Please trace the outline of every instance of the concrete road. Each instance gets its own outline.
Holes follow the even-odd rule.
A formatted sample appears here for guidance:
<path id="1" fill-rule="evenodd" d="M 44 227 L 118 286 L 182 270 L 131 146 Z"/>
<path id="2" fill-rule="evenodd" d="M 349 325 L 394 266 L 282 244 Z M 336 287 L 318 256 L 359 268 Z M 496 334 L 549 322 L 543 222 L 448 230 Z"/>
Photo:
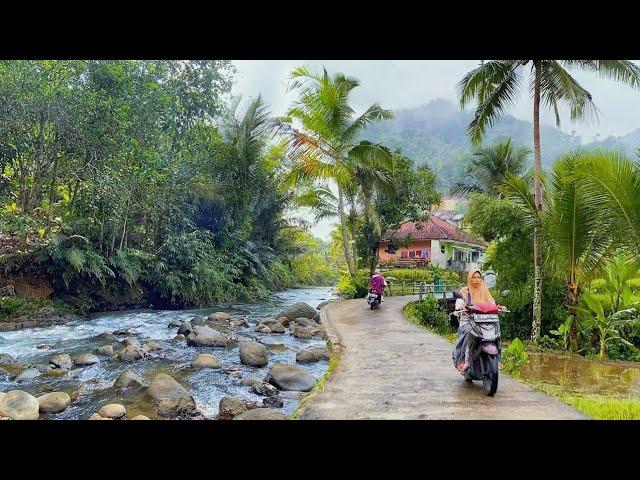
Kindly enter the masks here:
<path id="1" fill-rule="evenodd" d="M 370 311 L 364 299 L 335 302 L 323 308 L 321 315 L 329 337 L 340 355 L 340 363 L 325 384 L 324 389 L 313 393 L 301 408 L 299 418 L 304 419 L 583 419 L 587 416 L 551 397 L 536 391 L 504 374 L 500 374 L 498 391 L 494 397 L 486 397 L 481 382 L 466 383 L 454 367 L 451 359 L 452 345 L 445 340 L 408 321 L 404 315 L 403 308 L 409 301 L 416 300 L 415 296 L 387 297 L 379 310 Z"/>

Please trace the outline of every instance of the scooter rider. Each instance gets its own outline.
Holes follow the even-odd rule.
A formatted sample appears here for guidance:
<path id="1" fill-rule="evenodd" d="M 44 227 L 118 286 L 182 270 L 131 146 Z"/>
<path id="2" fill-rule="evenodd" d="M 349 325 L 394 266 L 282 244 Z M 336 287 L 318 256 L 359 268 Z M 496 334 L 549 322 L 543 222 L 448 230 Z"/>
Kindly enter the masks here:
<path id="1" fill-rule="evenodd" d="M 372 277 L 369 282 L 369 292 L 371 292 L 379 294 L 382 302 L 383 292 L 384 294 L 384 288 L 388 285 L 384 277 L 381 273 L 379 269 L 375 269 Z"/>
<path id="2" fill-rule="evenodd" d="M 465 305 L 483 302 L 497 304 L 491 295 L 487 286 L 483 280 L 480 270 L 470 271 L 468 277 L 468 285 L 462 288 L 460 292 L 463 298 L 457 298 L 455 306 L 455 310 L 459 312 L 458 318 L 459 322 L 458 333 L 453 353 L 454 365 L 463 374 L 469 366 L 469 350 L 470 346 L 467 340 L 467 334 L 471 328 L 468 315 L 465 309 Z"/>

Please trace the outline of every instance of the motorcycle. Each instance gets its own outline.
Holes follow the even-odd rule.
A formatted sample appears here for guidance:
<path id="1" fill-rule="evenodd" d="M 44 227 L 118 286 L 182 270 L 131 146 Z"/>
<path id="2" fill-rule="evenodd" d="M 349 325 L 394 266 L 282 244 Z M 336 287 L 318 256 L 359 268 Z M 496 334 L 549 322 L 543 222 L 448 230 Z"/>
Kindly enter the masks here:
<path id="1" fill-rule="evenodd" d="M 500 346 L 500 333 L 499 314 L 509 312 L 506 308 L 491 303 L 465 304 L 464 309 L 453 313 L 460 319 L 460 314 L 464 315 L 471 327 L 467 333 L 466 342 L 470 344 L 468 362 L 469 368 L 464 372 L 465 382 L 482 381 L 486 395 L 493 396 L 496 392 L 498 387 Z M 456 299 L 462 299 L 461 291 L 457 290 L 452 293 Z M 508 295 L 506 290 L 502 296 Z"/>
<path id="2" fill-rule="evenodd" d="M 370 290 L 368 295 L 367 298 L 367 302 L 370 306 L 370 309 L 373 310 L 379 307 L 380 303 L 381 305 L 382 294 L 376 291 L 372 290 Z"/>

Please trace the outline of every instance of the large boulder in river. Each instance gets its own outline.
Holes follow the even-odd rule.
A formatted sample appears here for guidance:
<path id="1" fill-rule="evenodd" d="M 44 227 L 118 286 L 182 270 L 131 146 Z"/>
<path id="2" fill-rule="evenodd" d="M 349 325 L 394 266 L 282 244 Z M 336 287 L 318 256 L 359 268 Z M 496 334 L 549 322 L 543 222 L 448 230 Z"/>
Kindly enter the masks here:
<path id="1" fill-rule="evenodd" d="M 177 334 L 187 336 L 193 331 L 193 327 L 191 323 L 189 322 L 183 322 L 180 326 L 178 330 Z"/>
<path id="2" fill-rule="evenodd" d="M 299 302 L 295 304 L 285 308 L 277 317 L 286 317 L 290 320 L 294 320 L 301 317 L 309 319 L 313 319 L 313 318 L 317 312 L 313 307 L 304 302 Z"/>
<path id="3" fill-rule="evenodd" d="M 0 398 L 0 417 L 8 417 L 14 420 L 37 420 L 39 417 L 39 402 L 35 397 L 26 392 L 19 390 L 14 390 L 8 392 Z"/>
<path id="4" fill-rule="evenodd" d="M 64 370 L 69 370 L 73 367 L 73 362 L 71 358 L 68 354 L 58 354 L 51 358 L 49 362 L 54 368 Z"/>
<path id="5" fill-rule="evenodd" d="M 292 330 L 293 335 L 295 338 L 306 339 L 311 339 L 313 336 L 313 331 L 311 328 L 297 325 L 295 325 Z"/>
<path id="6" fill-rule="evenodd" d="M 113 387 L 119 389 L 125 389 L 133 387 L 147 387 L 148 385 L 144 379 L 130 370 L 127 370 L 120 374 L 116 381 L 114 382 Z"/>
<path id="7" fill-rule="evenodd" d="M 118 353 L 118 357 L 121 362 L 131 362 L 139 360 L 145 358 L 147 354 L 147 350 L 142 347 L 134 345 L 129 345 L 122 350 Z"/>
<path id="8" fill-rule="evenodd" d="M 296 354 L 296 362 L 302 363 L 306 363 L 317 362 L 321 360 L 330 360 L 330 355 L 327 347 L 311 347 L 311 348 L 301 351 Z"/>
<path id="9" fill-rule="evenodd" d="M 146 392 L 151 399 L 159 403 L 158 414 L 165 417 L 183 417 L 192 416 L 197 413 L 195 402 L 193 398 L 186 389 L 170 376 L 166 374 L 160 373 L 155 376 Z"/>
<path id="10" fill-rule="evenodd" d="M 191 363 L 192 368 L 202 368 L 221 369 L 221 362 L 218 358 L 211 354 L 199 354 Z"/>
<path id="11" fill-rule="evenodd" d="M 139 340 L 135 338 L 125 338 L 121 343 L 126 346 L 141 346 L 141 344 Z"/>
<path id="12" fill-rule="evenodd" d="M 151 352 L 164 349 L 163 348 L 160 344 L 159 344 L 155 342 L 149 342 L 143 345 L 142 344 L 142 348 L 146 350 L 147 352 Z"/>
<path id="13" fill-rule="evenodd" d="M 268 408 L 255 408 L 257 409 L 252 409 L 235 417 L 234 420 L 289 420 L 289 417 L 285 414 L 276 410 Z"/>
<path id="14" fill-rule="evenodd" d="M 269 383 L 260 381 L 260 382 L 252 384 L 251 391 L 258 395 L 270 397 L 275 396 L 279 394 L 279 390 Z"/>
<path id="15" fill-rule="evenodd" d="M 53 392 L 37 397 L 39 404 L 39 411 L 42 413 L 51 413 L 55 414 L 63 411 L 71 404 L 71 398 L 66 392 Z"/>
<path id="16" fill-rule="evenodd" d="M 278 323 L 279 323 L 285 327 L 288 327 L 290 322 L 290 319 L 282 316 L 277 318 Z"/>
<path id="17" fill-rule="evenodd" d="M 74 358 L 74 364 L 81 367 L 84 366 L 88 366 L 96 364 L 100 362 L 99 358 L 95 355 L 91 354 L 82 354 Z"/>
<path id="18" fill-rule="evenodd" d="M 240 345 L 240 359 L 243 364 L 258 367 L 266 366 L 268 363 L 268 356 L 267 348 L 262 344 L 255 342 L 245 342 Z"/>
<path id="19" fill-rule="evenodd" d="M 286 364 L 279 364 L 272 367 L 269 372 L 266 380 L 280 390 L 307 391 L 312 390 L 316 382 L 315 378 L 302 368 L 296 365 Z"/>
<path id="20" fill-rule="evenodd" d="M 170 321 L 168 325 L 168 328 L 174 328 L 178 327 L 179 328 L 182 324 L 183 322 L 179 320 L 175 319 L 174 319 Z"/>
<path id="21" fill-rule="evenodd" d="M 193 331 L 187 336 L 187 344 L 191 346 L 204 347 L 225 347 L 230 344 L 230 340 L 228 337 L 209 327 L 204 326 L 200 327 L 194 327 Z"/>
<path id="22" fill-rule="evenodd" d="M 117 337 L 111 333 L 105 332 L 100 334 L 93 337 L 94 339 L 103 341 L 112 342 L 117 341 Z"/>
<path id="23" fill-rule="evenodd" d="M 219 414 L 218 418 L 221 420 L 231 420 L 235 417 L 247 411 L 248 410 L 243 401 L 229 396 L 225 396 L 220 400 L 219 405 Z"/>
<path id="24" fill-rule="evenodd" d="M 277 321 L 275 318 L 271 317 L 266 317 L 259 320 L 258 325 L 262 325 L 269 326 L 269 327 L 274 324 L 278 322 Z"/>

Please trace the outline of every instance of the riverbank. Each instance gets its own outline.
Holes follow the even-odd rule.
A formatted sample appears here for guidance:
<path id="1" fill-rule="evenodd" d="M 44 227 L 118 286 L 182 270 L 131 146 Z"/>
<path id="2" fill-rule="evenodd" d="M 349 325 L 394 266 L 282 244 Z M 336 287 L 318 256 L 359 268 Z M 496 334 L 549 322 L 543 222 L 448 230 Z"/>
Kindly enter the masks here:
<path id="1" fill-rule="evenodd" d="M 40 418 L 61 419 L 86 419 L 111 402 L 125 406 L 127 419 L 140 415 L 154 419 L 168 418 L 158 414 L 158 404 L 147 391 L 159 374 L 168 375 L 180 388 L 190 407 L 184 413 L 186 418 L 199 418 L 185 414 L 198 412 L 201 418 L 218 418 L 221 406 L 227 408 L 230 404 L 249 411 L 261 407 L 270 414 L 290 415 L 304 395 L 325 373 L 329 365 L 329 355 L 326 351 L 323 331 L 313 318 L 317 313 L 314 307 L 331 298 L 330 288 L 306 288 L 279 292 L 262 301 L 233 303 L 220 308 L 179 311 L 159 311 L 143 310 L 95 315 L 88 319 L 55 326 L 0 334 L 0 392 L 21 390 L 35 397 L 56 392 L 67 394 L 72 401 L 64 411 L 56 414 L 42 414 Z M 285 365 L 287 371 L 304 384 L 289 386 L 278 382 L 277 365 Z M 123 375 L 139 384 L 135 388 L 117 389 Z M 66 369 L 50 368 L 62 356 L 68 356 Z M 288 320 L 279 316 L 300 302 L 308 304 L 292 311 Z M 249 351 L 242 353 L 240 347 L 250 343 Z M 186 337 L 176 332 L 186 333 L 197 332 Z"/>

